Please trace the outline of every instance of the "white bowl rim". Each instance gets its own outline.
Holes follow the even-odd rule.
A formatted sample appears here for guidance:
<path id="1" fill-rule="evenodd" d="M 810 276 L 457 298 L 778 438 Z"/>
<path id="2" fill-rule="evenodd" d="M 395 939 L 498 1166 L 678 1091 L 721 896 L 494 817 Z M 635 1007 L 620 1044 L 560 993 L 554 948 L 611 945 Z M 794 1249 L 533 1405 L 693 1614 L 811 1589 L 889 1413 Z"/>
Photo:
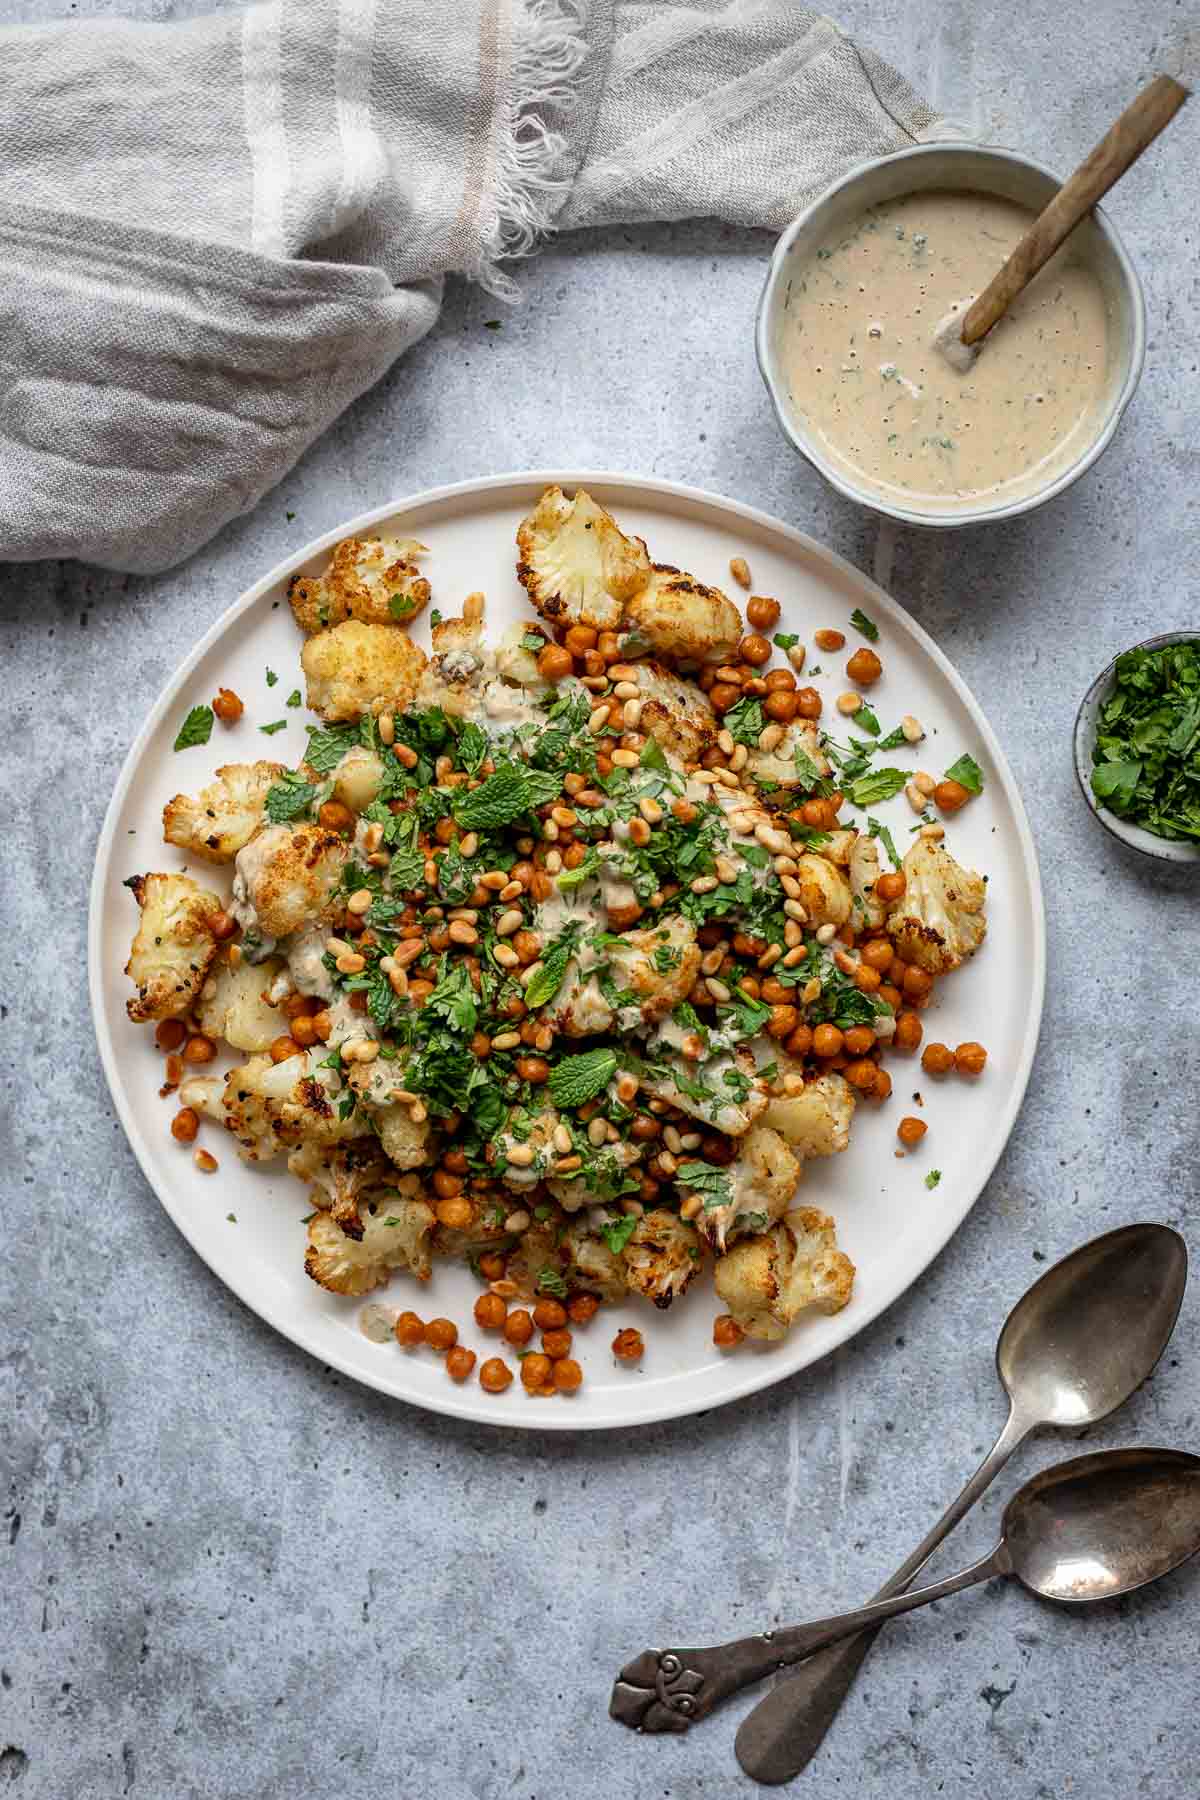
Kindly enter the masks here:
<path id="1" fill-rule="evenodd" d="M 1113 253 L 1130 302 L 1132 341 L 1124 380 L 1100 432 L 1082 454 L 1047 485 L 1033 493 L 996 505 L 949 513 L 926 512 L 898 505 L 848 480 L 799 428 L 785 406 L 768 344 L 768 313 L 785 261 L 795 240 L 820 207 L 879 168 L 922 159 L 936 153 L 959 153 L 967 161 L 987 156 L 1022 167 L 1061 185 L 1063 177 L 1034 159 L 1005 147 L 956 139 L 944 139 L 913 146 L 861 163 L 827 188 L 787 226 L 777 241 L 759 299 L 754 327 L 757 363 L 780 427 L 795 449 L 844 497 L 898 522 L 940 529 L 955 529 L 1017 517 L 1035 509 L 1065 490 L 1090 469 L 1110 444 L 1142 377 L 1146 350 L 1146 306 L 1140 277 L 1110 217 L 1098 203 L 1091 213 Z"/>
<path id="2" fill-rule="evenodd" d="M 1077 713 L 1073 739 L 1075 773 L 1083 798 L 1094 818 L 1116 839 L 1147 858 L 1177 865 L 1200 864 L 1200 844 L 1163 838 L 1145 828 L 1121 819 L 1098 801 L 1091 788 L 1092 755 L 1095 739 L 1095 716 L 1100 699 L 1111 683 L 1117 662 L 1133 650 L 1156 650 L 1175 643 L 1188 642 L 1200 644 L 1200 629 L 1160 633 L 1128 646 L 1114 655 L 1085 691 Z"/>

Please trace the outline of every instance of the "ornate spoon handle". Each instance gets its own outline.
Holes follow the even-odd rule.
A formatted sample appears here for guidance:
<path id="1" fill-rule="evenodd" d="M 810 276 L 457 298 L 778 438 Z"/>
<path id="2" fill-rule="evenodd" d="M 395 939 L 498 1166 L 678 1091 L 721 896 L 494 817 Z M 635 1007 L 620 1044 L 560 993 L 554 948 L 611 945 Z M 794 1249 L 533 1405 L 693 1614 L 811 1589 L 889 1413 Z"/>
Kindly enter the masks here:
<path id="1" fill-rule="evenodd" d="M 986 1557 L 956 1575 L 922 1589 L 889 1598 L 845 1614 L 708 1648 L 647 1650 L 623 1667 L 611 1693 L 610 1716 L 627 1726 L 649 1732 L 685 1731 L 731 1694 L 859 1630 L 1012 1569 L 1007 1547 L 1002 1543 Z"/>

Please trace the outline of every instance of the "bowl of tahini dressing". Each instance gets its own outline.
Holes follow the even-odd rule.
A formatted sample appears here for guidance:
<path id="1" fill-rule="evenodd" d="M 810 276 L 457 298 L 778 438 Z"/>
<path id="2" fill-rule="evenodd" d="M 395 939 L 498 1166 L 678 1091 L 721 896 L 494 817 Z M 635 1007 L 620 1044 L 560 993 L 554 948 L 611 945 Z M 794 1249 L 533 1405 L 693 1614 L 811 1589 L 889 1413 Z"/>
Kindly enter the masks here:
<path id="1" fill-rule="evenodd" d="M 1015 516 L 1061 492 L 1091 466 L 1110 441 L 1140 378 L 1145 348 L 1145 311 L 1140 281 L 1112 224 L 1097 206 L 991 331 L 970 367 L 958 370 L 933 344 L 938 325 L 980 293 L 1061 183 L 1053 173 L 1011 152 L 962 144 L 930 144 L 878 160 L 850 174 L 799 217 L 779 240 L 760 302 L 756 338 L 759 364 L 785 435 L 838 491 L 867 506 L 908 523 L 952 527 Z"/>

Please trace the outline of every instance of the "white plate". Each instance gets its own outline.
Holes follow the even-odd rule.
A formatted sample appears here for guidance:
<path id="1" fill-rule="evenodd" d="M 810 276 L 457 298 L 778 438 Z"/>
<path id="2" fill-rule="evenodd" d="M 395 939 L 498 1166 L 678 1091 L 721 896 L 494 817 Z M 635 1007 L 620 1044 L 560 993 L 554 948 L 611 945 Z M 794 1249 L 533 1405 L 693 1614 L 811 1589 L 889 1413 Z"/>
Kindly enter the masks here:
<path id="1" fill-rule="evenodd" d="M 150 1185 L 202 1260 L 255 1311 L 312 1355 L 379 1390 L 440 1412 L 522 1428 L 597 1429 L 674 1417 L 728 1402 L 807 1367 L 861 1330 L 923 1272 L 970 1210 L 1006 1143 L 1025 1090 L 1038 1034 L 1044 987 L 1044 907 L 1033 842 L 1011 771 L 977 703 L 941 652 L 900 607 L 849 564 L 797 531 L 747 507 L 678 484 L 623 476 L 552 472 L 495 477 L 444 488 L 348 521 L 263 578 L 213 626 L 172 679 L 129 752 L 100 836 L 90 909 L 89 979 L 100 1050 L 119 1115 Z M 161 841 L 161 807 L 176 791 L 197 791 L 220 763 L 266 755 L 293 764 L 304 750 L 306 712 L 283 704 L 298 684 L 300 639 L 286 602 L 286 583 L 295 570 L 316 571 L 337 539 L 378 526 L 417 536 L 432 550 L 424 564 L 439 610 L 453 615 L 470 589 L 487 592 L 489 634 L 528 611 L 514 573 L 516 524 L 544 484 L 581 482 L 649 544 L 652 555 L 727 589 L 730 556 L 747 556 L 757 591 L 780 599 L 783 629 L 801 634 L 824 673 L 814 683 L 826 694 L 826 726 L 836 735 L 841 720 L 832 707 L 855 636 L 847 617 L 858 606 L 879 623 L 885 675 L 872 697 L 885 731 L 911 711 L 930 735 L 918 752 L 897 751 L 886 760 L 940 772 L 966 750 L 986 771 L 985 793 L 953 821 L 948 838 L 957 856 L 989 875 L 989 938 L 980 956 L 942 985 L 924 1020 L 927 1038 L 984 1041 L 990 1061 L 981 1081 L 931 1081 L 913 1058 L 889 1058 L 896 1094 L 884 1109 L 862 1106 L 844 1155 L 809 1165 L 800 1197 L 835 1215 L 841 1243 L 859 1268 L 852 1301 L 841 1314 L 802 1321 L 780 1345 L 715 1352 L 710 1329 L 719 1307 L 707 1276 L 667 1315 L 640 1304 L 604 1311 L 575 1339 L 586 1381 L 574 1399 L 533 1402 L 517 1384 L 499 1398 L 449 1381 L 436 1356 L 369 1342 L 357 1327 L 362 1302 L 327 1295 L 303 1273 L 305 1192 L 287 1172 L 247 1168 L 211 1127 L 204 1139 L 220 1157 L 220 1173 L 204 1177 L 168 1133 L 174 1103 L 157 1098 L 163 1064 L 149 1030 L 128 1023 L 124 974 L 136 909 L 121 882 L 132 873 L 181 867 L 181 856 Z M 397 1277 L 375 1299 L 453 1318 L 481 1358 L 497 1348 L 470 1320 L 478 1286 L 466 1268 L 440 1262 L 428 1287 Z M 174 755 L 171 748 L 182 714 L 225 684 L 242 695 L 247 714 L 232 731 L 216 724 L 210 745 Z M 922 1090 L 930 1133 L 919 1153 L 897 1160 L 895 1130 L 915 1088 Z M 639 1325 L 648 1347 L 640 1367 L 619 1367 L 607 1350 L 616 1328 Z M 849 646 L 832 658 L 812 651 L 812 633 L 823 625 L 846 629 Z M 879 811 L 905 851 L 913 818 L 901 796 Z M 288 731 L 264 739 L 257 726 L 287 715 Z M 206 867 L 193 872 L 222 887 L 225 872 Z M 936 1166 L 941 1184 L 929 1192 L 923 1177 Z M 267 666 L 279 673 L 277 686 L 264 685 Z"/>

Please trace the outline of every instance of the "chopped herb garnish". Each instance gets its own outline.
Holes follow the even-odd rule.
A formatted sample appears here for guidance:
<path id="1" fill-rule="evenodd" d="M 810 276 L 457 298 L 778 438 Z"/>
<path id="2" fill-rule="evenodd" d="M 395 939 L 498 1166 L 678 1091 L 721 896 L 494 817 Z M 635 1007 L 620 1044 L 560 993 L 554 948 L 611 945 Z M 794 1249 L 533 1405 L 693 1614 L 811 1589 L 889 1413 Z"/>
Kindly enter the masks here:
<path id="1" fill-rule="evenodd" d="M 772 643 L 786 654 L 800 642 L 799 634 L 783 633 L 777 633 L 773 636 Z"/>
<path id="2" fill-rule="evenodd" d="M 274 722 L 260 726 L 259 728 L 262 733 L 266 735 L 272 735 L 286 728 L 287 723 L 287 719 L 281 719 Z"/>
<path id="3" fill-rule="evenodd" d="M 574 1110 L 600 1094 L 615 1074 L 617 1066 L 617 1055 L 612 1049 L 598 1048 L 563 1058 L 551 1071 L 548 1084 L 551 1098 L 560 1111 Z"/>
<path id="4" fill-rule="evenodd" d="M 214 718 L 213 708 L 205 703 L 194 707 L 189 711 L 180 727 L 173 745 L 175 752 L 191 747 L 207 744 L 211 735 Z"/>
<path id="5" fill-rule="evenodd" d="M 850 616 L 850 624 L 871 642 L 877 642 L 880 635 L 878 626 L 857 607 Z"/>
<path id="6" fill-rule="evenodd" d="M 905 771 L 894 768 L 873 769 L 847 785 L 847 794 L 853 805 L 860 808 L 867 808 L 893 798 L 908 784 L 909 776 Z"/>
<path id="7" fill-rule="evenodd" d="M 928 1172 L 924 1179 L 924 1186 L 931 1191 L 939 1185 L 941 1178 L 941 1171 L 937 1169 L 933 1169 Z"/>
<path id="8" fill-rule="evenodd" d="M 977 762 L 965 753 L 946 771 L 945 779 L 956 781 L 973 794 L 982 793 L 983 783 L 982 772 Z"/>
<path id="9" fill-rule="evenodd" d="M 265 679 L 267 687 L 274 687 L 278 680 L 278 675 L 268 667 L 265 671 Z"/>
<path id="10" fill-rule="evenodd" d="M 602 1237 L 610 1251 L 615 1255 L 620 1255 L 633 1234 L 638 1222 L 636 1216 L 623 1216 L 617 1220 L 604 1223 L 600 1228 Z"/>
<path id="11" fill-rule="evenodd" d="M 294 708 L 299 707 L 302 703 L 302 697 L 300 689 L 295 689 L 288 697 L 285 704 L 290 708 Z"/>

